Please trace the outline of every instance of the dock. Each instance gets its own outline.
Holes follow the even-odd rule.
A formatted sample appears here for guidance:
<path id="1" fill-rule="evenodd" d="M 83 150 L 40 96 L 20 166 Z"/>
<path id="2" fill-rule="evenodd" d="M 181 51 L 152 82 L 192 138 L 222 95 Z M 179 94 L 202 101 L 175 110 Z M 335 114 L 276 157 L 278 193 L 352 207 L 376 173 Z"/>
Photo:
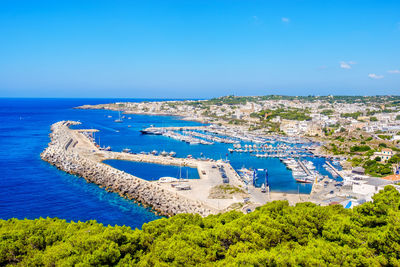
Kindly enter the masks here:
<path id="1" fill-rule="evenodd" d="M 297 161 L 299 165 L 304 171 L 306 174 L 310 176 L 312 174 L 304 164 L 299 160 L 297 160 Z"/>
<path id="2" fill-rule="evenodd" d="M 332 169 L 339 177 L 343 178 L 343 176 L 341 174 L 330 162 L 326 161 L 326 163 L 329 167 L 333 168 Z"/>
<path id="3" fill-rule="evenodd" d="M 193 130 L 204 130 L 208 128 L 207 126 L 179 126 L 177 127 L 152 127 L 146 128 L 142 131 L 145 131 L 160 130 L 165 131 L 176 131 Z"/>

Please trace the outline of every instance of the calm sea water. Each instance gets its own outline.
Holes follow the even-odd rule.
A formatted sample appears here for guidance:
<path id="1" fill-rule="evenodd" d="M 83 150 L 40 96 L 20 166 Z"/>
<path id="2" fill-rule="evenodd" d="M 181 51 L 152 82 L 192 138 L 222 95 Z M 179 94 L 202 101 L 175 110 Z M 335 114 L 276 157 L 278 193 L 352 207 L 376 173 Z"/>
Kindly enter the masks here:
<path id="1" fill-rule="evenodd" d="M 72 108 L 80 105 L 106 103 L 128 100 L 110 99 L 8 99 L 2 98 L 0 104 L 0 218 L 5 219 L 14 217 L 19 218 L 57 217 L 68 220 L 83 221 L 94 219 L 104 224 L 119 225 L 127 225 L 140 228 L 143 223 L 159 218 L 146 209 L 120 197 L 116 194 L 107 192 L 95 185 L 86 183 L 84 179 L 64 173 L 40 159 L 40 154 L 49 142 L 50 125 L 60 120 L 78 120 L 82 122 L 81 128 L 95 128 L 101 131 L 94 136 L 101 145 L 111 146 L 114 151 L 121 151 L 125 148 L 129 148 L 134 152 L 158 150 L 175 151 L 178 157 L 185 157 L 190 154 L 196 157 L 204 156 L 216 159 L 228 158 L 234 168 L 268 168 L 271 190 L 276 191 L 309 193 L 311 185 L 297 184 L 291 174 L 279 160 L 274 158 L 269 159 L 252 157 L 244 154 L 228 154 L 227 149 L 232 146 L 226 144 L 204 145 L 191 145 L 162 136 L 141 135 L 139 130 L 150 125 L 161 126 L 178 126 L 199 125 L 199 123 L 183 121 L 176 117 L 135 115 L 127 115 L 122 124 L 113 122 L 118 116 L 117 112 L 101 110 L 80 110 Z M 110 162 L 113 166 L 147 179 L 163 176 L 177 177 L 178 168 L 127 162 Z M 322 174 L 327 174 L 321 166 L 325 161 L 321 159 L 312 159 Z M 128 101 L 142 101 L 142 99 L 131 99 Z M 192 170 L 188 173 L 192 176 L 196 173 Z M 261 172 L 259 183 L 264 179 Z M 186 176 L 185 169 L 181 175 Z"/>

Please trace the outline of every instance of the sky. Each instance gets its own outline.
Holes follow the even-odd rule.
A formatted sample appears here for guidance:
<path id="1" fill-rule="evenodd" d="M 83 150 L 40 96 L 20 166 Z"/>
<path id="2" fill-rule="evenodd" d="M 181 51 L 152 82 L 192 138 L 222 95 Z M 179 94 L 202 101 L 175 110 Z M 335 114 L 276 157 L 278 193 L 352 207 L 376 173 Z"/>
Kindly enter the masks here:
<path id="1" fill-rule="evenodd" d="M 274 94 L 297 95 L 367 95 L 400 94 L 400 0 L 375 0 L 279 0 L 198 0 L 172 1 L 136 0 L 125 1 L 119 0 L 55 0 L 49 1 L 0 0 L 0 97 L 100 97 L 159 98 L 206 98 L 227 95 L 261 95 Z"/>

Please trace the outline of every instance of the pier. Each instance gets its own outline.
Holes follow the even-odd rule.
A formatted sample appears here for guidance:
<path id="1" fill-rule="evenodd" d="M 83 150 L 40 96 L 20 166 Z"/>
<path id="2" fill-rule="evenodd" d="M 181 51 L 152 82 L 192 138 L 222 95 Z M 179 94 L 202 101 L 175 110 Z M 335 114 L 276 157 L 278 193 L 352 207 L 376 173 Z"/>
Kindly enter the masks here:
<path id="1" fill-rule="evenodd" d="M 146 131 L 158 130 L 162 131 L 176 131 L 193 130 L 205 130 L 209 127 L 205 126 L 179 126 L 177 127 L 150 127 L 143 130 Z"/>
<path id="2" fill-rule="evenodd" d="M 312 176 L 312 174 L 306 166 L 299 160 L 297 160 L 297 161 L 299 165 L 304 171 L 306 174 L 310 176 L 311 174 Z"/>
<path id="3" fill-rule="evenodd" d="M 339 177 L 343 178 L 343 176 L 341 174 L 330 162 L 326 161 L 326 163 L 329 167 L 333 168 L 332 169 Z"/>

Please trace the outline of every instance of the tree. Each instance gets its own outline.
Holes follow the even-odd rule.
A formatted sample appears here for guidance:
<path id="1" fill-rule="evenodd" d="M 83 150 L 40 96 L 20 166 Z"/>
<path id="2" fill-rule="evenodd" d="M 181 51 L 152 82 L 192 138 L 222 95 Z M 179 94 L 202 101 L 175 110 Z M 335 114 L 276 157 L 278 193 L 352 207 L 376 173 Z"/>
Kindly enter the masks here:
<path id="1" fill-rule="evenodd" d="M 373 201 L 357 206 L 353 210 L 345 209 L 340 205 L 322 207 L 311 203 L 301 203 L 291 207 L 287 201 L 274 201 L 258 208 L 253 212 L 246 215 L 237 211 L 233 211 L 203 218 L 198 215 L 188 214 L 181 214 L 168 218 L 162 218 L 143 225 L 142 230 L 133 230 L 125 226 L 104 226 L 93 221 L 75 223 L 57 219 L 17 220 L 19 219 L 0 220 L 0 265 L 41 266 L 70 266 L 74 265 L 91 266 L 240 266 L 290 265 L 295 266 L 324 266 L 331 265 L 354 266 L 398 266 L 400 262 L 400 193 L 392 186 L 387 186 L 373 197 Z"/>

